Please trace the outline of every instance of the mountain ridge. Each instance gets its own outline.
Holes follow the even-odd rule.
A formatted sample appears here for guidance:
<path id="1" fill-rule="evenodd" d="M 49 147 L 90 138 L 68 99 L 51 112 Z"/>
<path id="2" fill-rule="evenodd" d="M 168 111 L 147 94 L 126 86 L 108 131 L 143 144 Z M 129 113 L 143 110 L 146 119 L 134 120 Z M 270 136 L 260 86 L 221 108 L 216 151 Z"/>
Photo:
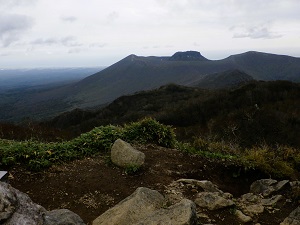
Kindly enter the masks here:
<path id="1" fill-rule="evenodd" d="M 202 56 L 200 52 L 192 51 L 174 53 L 174 56 L 153 56 L 143 57 L 132 54 L 104 69 L 73 84 L 39 93 L 20 100 L 12 105 L 9 111 L 12 112 L 11 118 L 21 115 L 29 116 L 35 119 L 42 119 L 48 117 L 52 117 L 60 113 L 77 108 L 94 108 L 108 103 L 123 95 L 129 95 L 139 91 L 154 89 L 169 83 L 174 83 L 179 85 L 192 86 L 196 83 L 214 74 L 220 73 L 231 70 L 238 70 L 247 74 L 257 80 L 287 80 L 295 82 L 300 82 L 300 58 L 252 51 L 230 56 L 220 60 L 210 60 Z"/>

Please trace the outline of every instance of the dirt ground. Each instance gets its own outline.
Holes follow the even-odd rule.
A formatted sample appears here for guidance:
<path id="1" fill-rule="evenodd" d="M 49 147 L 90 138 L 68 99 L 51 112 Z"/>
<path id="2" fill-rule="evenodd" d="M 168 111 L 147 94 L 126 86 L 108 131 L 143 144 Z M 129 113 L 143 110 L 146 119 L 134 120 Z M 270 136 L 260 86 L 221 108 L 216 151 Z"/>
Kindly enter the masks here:
<path id="1" fill-rule="evenodd" d="M 236 197 L 249 191 L 250 184 L 255 180 L 266 177 L 254 171 L 242 172 L 237 166 L 233 166 L 228 163 L 224 163 L 205 159 L 199 156 L 190 155 L 177 150 L 164 148 L 152 145 L 146 146 L 134 146 L 139 150 L 145 153 L 146 157 L 145 164 L 141 170 L 135 174 L 126 174 L 124 170 L 112 165 L 106 156 L 98 156 L 75 161 L 65 164 L 53 167 L 46 171 L 38 173 L 33 173 L 20 168 L 15 168 L 10 171 L 11 175 L 9 181 L 12 186 L 29 195 L 33 201 L 41 205 L 49 210 L 60 208 L 66 208 L 76 213 L 88 224 L 108 209 L 113 206 L 126 197 L 133 193 L 136 188 L 142 186 L 158 190 L 163 194 L 167 187 L 172 181 L 183 178 L 191 178 L 201 180 L 209 180 L 218 185 L 221 190 L 232 193 Z M 281 214 L 277 216 L 271 215 L 264 213 L 261 217 L 260 221 L 261 225 L 274 224 L 279 224 L 295 207 L 291 204 L 286 206 Z M 211 213 L 215 220 L 216 224 L 239 224 L 233 215 L 228 210 Z"/>

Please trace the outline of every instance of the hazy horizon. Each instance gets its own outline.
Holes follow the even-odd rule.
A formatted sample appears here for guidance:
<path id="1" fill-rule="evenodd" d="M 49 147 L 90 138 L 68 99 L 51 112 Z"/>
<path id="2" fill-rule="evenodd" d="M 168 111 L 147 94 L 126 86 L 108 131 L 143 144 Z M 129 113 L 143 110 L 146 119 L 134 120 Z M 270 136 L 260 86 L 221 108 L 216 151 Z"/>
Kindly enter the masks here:
<path id="1" fill-rule="evenodd" d="M 87 2 L 82 0 L 62 0 L 58 1 L 34 0 L 0 0 L 0 68 L 77 67 L 88 67 L 109 66 L 130 54 L 134 54 L 142 56 L 170 56 L 178 51 L 186 51 L 191 50 L 198 51 L 207 58 L 213 60 L 223 59 L 231 55 L 251 51 L 256 51 L 300 57 L 300 5 L 298 0 L 249 1 L 231 0 L 218 0 L 214 1 L 202 0 L 148 0 L 142 1 L 134 0 L 130 1 L 114 0 L 107 2 L 92 0 Z"/>

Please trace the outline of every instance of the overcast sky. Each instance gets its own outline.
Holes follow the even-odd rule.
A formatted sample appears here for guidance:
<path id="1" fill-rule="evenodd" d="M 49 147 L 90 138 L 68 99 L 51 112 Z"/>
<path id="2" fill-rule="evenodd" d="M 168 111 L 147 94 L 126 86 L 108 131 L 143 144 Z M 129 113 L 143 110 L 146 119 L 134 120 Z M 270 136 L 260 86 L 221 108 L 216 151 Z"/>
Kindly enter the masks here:
<path id="1" fill-rule="evenodd" d="M 158 56 L 168 56 L 173 54 L 177 51 L 196 50 L 209 59 L 221 59 L 230 55 L 252 50 L 300 57 L 300 0 L 108 0 L 0 0 L 0 68 L 25 67 L 104 66 L 110 65 L 130 54 L 145 56 L 153 55 Z"/>

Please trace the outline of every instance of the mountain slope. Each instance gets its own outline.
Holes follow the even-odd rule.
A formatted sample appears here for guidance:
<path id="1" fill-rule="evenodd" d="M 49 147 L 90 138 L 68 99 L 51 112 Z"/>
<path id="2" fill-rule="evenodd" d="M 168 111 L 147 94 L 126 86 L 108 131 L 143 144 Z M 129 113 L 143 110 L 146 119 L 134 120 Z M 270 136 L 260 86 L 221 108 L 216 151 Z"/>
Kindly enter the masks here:
<path id="1" fill-rule="evenodd" d="M 238 86 L 249 82 L 254 81 L 254 79 L 249 75 L 241 71 L 237 70 L 229 70 L 219 73 L 211 74 L 207 75 L 202 79 L 198 82 L 193 85 L 194 86 L 207 89 L 214 89 L 229 88 Z"/>
<path id="2" fill-rule="evenodd" d="M 131 55 L 102 71 L 84 79 L 73 86 L 73 92 L 68 99 L 69 101 L 74 100 L 79 103 L 78 107 L 90 107 L 109 102 L 123 95 L 131 94 L 137 91 L 154 89 L 169 83 L 177 83 L 175 84 L 190 86 L 196 82 L 202 80 L 205 76 L 229 70 L 237 69 L 251 75 L 254 79 L 261 80 L 283 80 L 300 81 L 300 58 L 255 52 L 249 52 L 238 55 L 231 56 L 222 60 L 208 60 L 198 53 L 191 51 L 183 53 L 176 53 L 170 57 L 139 57 L 135 55 Z"/>
<path id="3" fill-rule="evenodd" d="M 266 82 L 258 81 L 254 81 L 238 88 L 217 90 L 206 90 L 195 87 L 188 87 L 173 85 L 167 85 L 154 90 L 140 92 L 133 95 L 120 97 L 104 108 L 94 111 L 76 110 L 60 115 L 47 124 L 62 129 L 67 128 L 69 133 L 76 135 L 89 130 L 96 126 L 112 124 L 116 125 L 138 120 L 145 117 L 149 116 L 154 118 L 165 124 L 176 126 L 179 133 L 186 138 L 191 138 L 198 135 L 209 134 L 216 138 L 233 140 L 245 145 L 253 145 L 263 143 L 267 143 L 271 145 L 278 143 L 296 146 L 300 146 L 300 139 L 298 138 L 300 130 L 300 84 L 284 81 L 272 81 Z"/>
<path id="4" fill-rule="evenodd" d="M 186 52 L 179 52 L 170 57 L 143 57 L 131 55 L 103 70 L 76 83 L 66 86 L 47 91 L 41 92 L 22 98 L 8 109 L 15 114 L 22 113 L 21 116 L 29 116 L 36 119 L 40 119 L 53 116 L 63 112 L 77 108 L 88 108 L 99 107 L 112 101 L 121 96 L 131 94 L 144 90 L 150 90 L 171 83 L 181 85 L 190 86 L 210 79 L 211 74 L 219 73 L 230 70 L 239 70 L 248 74 L 258 80 L 283 80 L 300 81 L 300 58 L 256 52 L 247 52 L 242 54 L 236 55 L 220 60 L 209 60 L 204 57 L 198 52 L 190 51 Z M 216 86 L 222 86 L 236 82 L 230 81 L 225 77 L 217 80 L 220 84 Z M 11 115 L 12 118 L 18 115 Z"/>
<path id="5" fill-rule="evenodd" d="M 79 82 L 74 86 L 75 94 L 71 97 L 81 102 L 82 107 L 87 107 L 112 101 L 118 97 L 124 95 L 131 94 L 137 91 L 154 89 L 169 83 L 174 83 L 184 85 L 189 85 L 202 78 L 204 74 L 221 71 L 228 67 L 228 65 L 224 66 L 222 63 L 218 64 L 211 61 L 169 61 L 168 59 L 157 57 L 152 57 L 148 58 L 144 57 L 137 57 L 132 55 L 114 65 L 102 72 L 98 73 Z M 88 98 L 83 97 L 88 92 Z M 212 64 L 216 65 L 213 68 Z M 84 98 L 83 102 L 80 101 Z"/>
<path id="6" fill-rule="evenodd" d="M 287 80 L 295 82 L 300 82 L 300 58 L 292 57 L 284 55 L 280 55 L 264 53 L 260 52 L 251 51 L 244 53 L 231 56 L 224 60 L 230 61 L 236 65 L 236 68 L 249 74 L 255 79 L 260 80 Z"/>

